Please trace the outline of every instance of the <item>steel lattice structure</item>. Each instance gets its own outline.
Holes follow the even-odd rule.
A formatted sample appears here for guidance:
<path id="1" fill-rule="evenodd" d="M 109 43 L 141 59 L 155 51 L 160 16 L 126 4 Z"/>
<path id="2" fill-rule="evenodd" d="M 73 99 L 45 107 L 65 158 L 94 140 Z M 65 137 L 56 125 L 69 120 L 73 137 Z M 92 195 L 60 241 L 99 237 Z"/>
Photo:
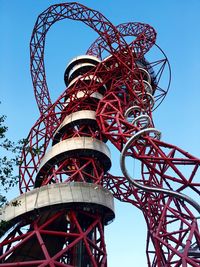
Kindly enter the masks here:
<path id="1" fill-rule="evenodd" d="M 154 126 L 152 112 L 163 100 L 168 90 L 168 85 L 163 89 L 160 82 L 162 76 L 169 64 L 165 55 L 156 44 L 156 32 L 151 26 L 141 23 L 126 23 L 115 26 L 99 12 L 77 3 L 65 3 L 51 6 L 38 17 L 33 32 L 30 45 L 31 57 L 31 71 L 35 95 L 41 116 L 30 131 L 22 152 L 22 163 L 20 167 L 20 195 L 2 210 L 2 218 L 5 222 L 1 245 L 0 266 L 58 266 L 103 267 L 107 266 L 107 257 L 104 236 L 104 226 L 114 218 L 113 196 L 121 201 L 128 202 L 142 211 L 147 225 L 147 239 L 146 250 L 148 267 L 181 266 L 200 266 L 200 235 L 197 220 L 199 205 L 192 198 L 198 199 L 200 183 L 198 179 L 200 160 L 174 145 L 168 144 L 160 140 L 161 134 Z M 45 38 L 48 31 L 54 23 L 64 19 L 80 20 L 98 33 L 99 37 L 90 47 L 85 55 L 73 59 L 68 65 L 65 72 L 65 82 L 67 87 L 55 103 L 51 102 L 46 80 L 44 58 Z M 121 166 L 124 176 L 114 176 L 109 171 L 111 166 L 110 153 L 106 144 L 109 140 L 121 153 Z M 132 160 L 137 161 L 140 166 L 140 177 L 131 177 L 126 167 Z M 162 56 L 159 60 L 147 61 L 147 52 L 155 47 Z M 126 40 L 126 36 L 132 36 L 133 40 L 130 44 Z"/>

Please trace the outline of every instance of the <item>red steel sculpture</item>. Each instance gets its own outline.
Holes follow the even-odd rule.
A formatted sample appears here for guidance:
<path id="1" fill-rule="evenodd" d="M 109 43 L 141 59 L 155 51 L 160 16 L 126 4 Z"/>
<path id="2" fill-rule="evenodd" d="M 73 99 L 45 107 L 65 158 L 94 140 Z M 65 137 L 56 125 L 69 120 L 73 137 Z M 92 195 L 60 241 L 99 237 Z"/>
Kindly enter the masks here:
<path id="1" fill-rule="evenodd" d="M 104 236 L 104 226 L 113 220 L 115 216 L 114 212 L 113 197 L 132 204 L 143 212 L 147 227 L 147 242 L 146 247 L 147 265 L 153 267 L 174 266 L 200 266 L 200 235 L 198 225 L 200 206 L 192 199 L 197 199 L 200 193 L 199 170 L 200 160 L 176 146 L 161 141 L 161 133 L 154 126 L 152 112 L 162 101 L 167 93 L 170 81 L 163 90 L 162 79 L 169 68 L 168 60 L 160 48 L 155 43 L 157 35 L 151 26 L 141 23 L 127 23 L 115 26 L 99 12 L 77 3 L 64 3 L 51 6 L 38 17 L 33 32 L 30 45 L 31 65 L 31 72 L 35 95 L 41 116 L 31 130 L 23 149 L 19 183 L 21 195 L 6 205 L 1 211 L 1 245 L 0 266 L 52 266 L 103 267 L 107 266 L 107 257 Z M 46 80 L 44 58 L 45 36 L 54 23 L 66 18 L 81 21 L 97 32 L 99 37 L 90 47 L 85 55 L 76 57 L 67 66 L 64 77 L 67 88 L 56 101 L 52 104 Z M 122 171 L 121 177 L 110 174 L 111 160 L 107 140 L 121 152 L 120 162 Z M 140 177 L 131 177 L 127 166 L 131 165 L 136 160 L 140 169 Z M 161 58 L 157 60 L 146 60 L 154 47 Z M 131 44 L 126 41 L 132 37 Z M 131 261 L 129 266 L 135 266 Z"/>

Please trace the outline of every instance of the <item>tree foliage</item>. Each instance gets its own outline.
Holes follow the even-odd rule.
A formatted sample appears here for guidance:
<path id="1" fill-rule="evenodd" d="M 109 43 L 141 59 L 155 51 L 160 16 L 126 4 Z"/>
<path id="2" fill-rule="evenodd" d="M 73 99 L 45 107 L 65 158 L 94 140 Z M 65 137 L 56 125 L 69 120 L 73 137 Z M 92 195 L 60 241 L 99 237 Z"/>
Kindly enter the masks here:
<path id="1" fill-rule="evenodd" d="M 21 154 L 23 146 L 25 150 L 35 156 L 35 155 L 39 155 L 43 150 L 43 146 L 38 147 L 40 148 L 36 148 L 30 147 L 27 143 L 27 139 L 20 139 L 19 141 L 15 142 L 11 141 L 7 136 L 8 128 L 5 123 L 6 121 L 6 116 L 4 115 L 0 115 L 0 207 L 1 207 L 7 202 L 6 195 L 8 191 L 9 190 L 18 184 L 19 178 L 19 166 L 21 163 Z"/>
<path id="2" fill-rule="evenodd" d="M 20 153 L 25 140 L 21 140 L 17 142 L 17 143 L 10 140 L 6 137 L 8 129 L 8 128 L 5 124 L 6 116 L 1 114 L 0 119 L 0 207 L 7 201 L 6 197 L 6 193 L 7 193 L 9 189 L 17 185 L 19 177 L 18 172 L 17 167 L 20 163 Z"/>

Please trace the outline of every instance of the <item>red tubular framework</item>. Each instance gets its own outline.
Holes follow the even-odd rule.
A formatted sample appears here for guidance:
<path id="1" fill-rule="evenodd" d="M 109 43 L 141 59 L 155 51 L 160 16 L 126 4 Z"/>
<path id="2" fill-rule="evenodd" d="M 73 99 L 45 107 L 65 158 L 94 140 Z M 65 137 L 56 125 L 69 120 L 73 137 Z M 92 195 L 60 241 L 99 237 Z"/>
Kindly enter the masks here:
<path id="1" fill-rule="evenodd" d="M 127 23 L 115 26 L 98 12 L 76 3 L 52 5 L 38 17 L 31 40 L 31 71 L 35 95 L 41 116 L 32 128 L 22 152 L 22 164 L 20 168 L 20 187 L 21 195 L 4 208 L 4 235 L 1 242 L 0 266 L 107 266 L 107 258 L 104 237 L 104 226 L 114 218 L 113 196 L 121 201 L 131 203 L 142 211 L 147 224 L 147 239 L 146 250 L 148 266 L 154 267 L 173 266 L 200 266 L 200 237 L 197 219 L 196 205 L 183 195 L 200 196 L 198 176 L 200 160 L 179 148 L 160 140 L 160 132 L 154 128 L 152 110 L 163 101 L 168 89 L 160 88 L 160 79 L 168 63 L 166 57 L 152 62 L 146 61 L 146 54 L 155 44 L 156 34 L 153 28 L 146 24 L 138 23 Z M 96 31 L 100 36 L 89 48 L 86 55 L 77 57 L 69 63 L 65 73 L 65 80 L 67 88 L 54 104 L 52 104 L 46 81 L 44 62 L 44 47 L 46 34 L 53 23 L 66 18 L 81 21 Z M 108 139 L 122 154 L 122 169 L 124 176 L 114 176 L 108 172 L 111 166 L 110 154 L 106 143 Z M 124 163 L 127 158 L 138 161 L 141 166 L 141 177 L 129 177 Z M 134 41 L 128 44 L 125 36 L 134 36 Z"/>

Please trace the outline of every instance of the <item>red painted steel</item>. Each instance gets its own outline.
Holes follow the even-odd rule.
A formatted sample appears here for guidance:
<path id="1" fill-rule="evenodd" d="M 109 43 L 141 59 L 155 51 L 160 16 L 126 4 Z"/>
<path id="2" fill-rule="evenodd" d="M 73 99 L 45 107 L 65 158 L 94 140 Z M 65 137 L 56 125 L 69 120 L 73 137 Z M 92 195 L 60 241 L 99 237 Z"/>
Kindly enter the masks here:
<path id="1" fill-rule="evenodd" d="M 102 218 L 100 214 L 93 214 L 90 212 L 77 209 L 74 210 L 70 209 L 66 215 L 66 210 L 62 210 L 58 212 L 49 211 L 41 213 L 32 220 L 31 224 L 28 216 L 15 227 L 1 243 L 2 248 L 5 252 L 0 257 L 0 266 L 79 266 L 80 257 L 85 257 L 85 263 L 91 266 L 106 266 L 106 261 L 107 257 L 106 253 L 104 237 L 103 238 Z M 86 218 L 83 225 L 82 217 Z M 26 232 L 26 227 L 30 229 Z M 82 254 L 78 251 L 82 249 Z M 17 245 L 12 245 L 17 242 Z"/>
<path id="2" fill-rule="evenodd" d="M 63 140 L 70 137 L 81 136 L 90 136 L 103 140 L 108 139 L 120 152 L 131 137 L 140 131 L 143 127 L 154 128 L 152 111 L 164 98 L 168 90 L 168 85 L 164 90 L 160 84 L 162 75 L 169 64 L 163 53 L 161 59 L 150 61 L 145 60 L 149 50 L 156 46 L 156 34 L 153 28 L 147 24 L 137 23 L 130 23 L 122 24 L 116 27 L 100 13 L 76 3 L 54 5 L 47 9 L 38 17 L 31 40 L 31 70 L 36 99 L 41 116 L 31 129 L 22 153 L 22 163 L 20 167 L 20 189 L 21 193 L 32 190 L 35 185 L 35 179 L 39 165 L 54 136 L 56 130 L 66 116 L 79 110 L 96 110 L 97 125 L 93 128 L 89 125 L 68 131 L 62 136 Z M 125 176 L 113 176 L 110 172 L 104 173 L 104 167 L 95 158 L 82 156 L 63 160 L 57 168 L 52 168 L 45 174 L 42 182 L 39 186 L 51 183 L 78 181 L 87 182 L 89 178 L 94 183 L 102 185 L 110 191 L 120 201 L 131 203 L 142 211 L 147 225 L 147 236 L 146 253 L 149 267 L 186 266 L 200 266 L 199 254 L 194 253 L 200 249 L 200 236 L 196 211 L 186 202 L 163 193 L 145 192 L 129 183 Z M 77 245 L 83 243 L 89 266 L 107 266 L 103 227 L 101 216 L 97 213 L 93 216 L 86 211 L 70 209 L 66 218 L 66 212 L 62 210 L 47 216 L 40 214 L 34 218 L 27 217 L 9 232 L 2 243 L 3 253 L 0 259 L 0 266 L 76 266 L 78 259 L 76 255 Z M 44 47 L 46 34 L 51 26 L 56 22 L 66 18 L 81 21 L 93 29 L 99 34 L 99 38 L 92 44 L 86 53 L 96 56 L 102 60 L 98 65 L 81 77 L 92 77 L 89 83 L 80 78 L 69 88 L 52 104 L 46 81 L 44 61 Z M 141 184 L 150 186 L 154 188 L 164 188 L 199 197 L 200 191 L 200 183 L 198 179 L 200 160 L 192 155 L 173 145 L 165 143 L 149 133 L 145 133 L 133 142 L 126 155 L 131 160 L 137 161 L 140 165 L 140 177 L 136 180 Z M 37 257 L 33 259 L 24 257 L 16 258 L 19 250 L 24 251 L 26 245 L 33 242 Z M 92 93 L 97 92 L 105 85 L 107 89 L 100 101 L 92 98 Z M 86 228 L 78 223 L 81 216 L 86 219 L 90 217 L 89 222 Z M 55 238 L 55 245 L 54 249 L 49 241 L 45 243 L 45 236 Z M 139 120 L 139 116 L 144 119 L 144 115 L 149 118 L 148 125 L 144 126 L 144 121 Z M 129 44 L 126 40 L 126 36 L 134 36 L 133 41 Z M 79 91 L 85 92 L 81 99 L 76 96 Z M 146 87 L 149 72 L 150 76 L 150 87 Z M 87 165 L 94 170 L 93 174 L 87 171 Z M 58 229 L 57 224 L 60 219 L 61 223 L 63 229 Z M 97 83 L 94 77 L 99 77 L 101 81 Z M 66 99 L 72 100 L 66 107 Z M 93 234 L 94 239 L 89 236 L 90 230 Z"/>

